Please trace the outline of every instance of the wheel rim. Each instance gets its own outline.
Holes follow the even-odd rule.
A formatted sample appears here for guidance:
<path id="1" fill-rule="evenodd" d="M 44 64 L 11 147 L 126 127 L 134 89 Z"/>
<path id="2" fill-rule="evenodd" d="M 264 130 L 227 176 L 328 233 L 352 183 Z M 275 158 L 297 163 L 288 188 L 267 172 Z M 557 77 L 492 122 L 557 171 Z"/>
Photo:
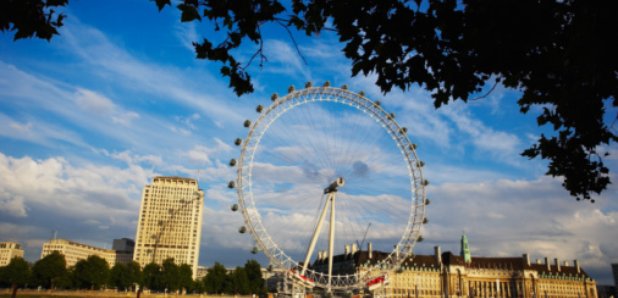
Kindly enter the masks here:
<path id="1" fill-rule="evenodd" d="M 260 250 L 266 255 L 272 264 L 280 268 L 289 269 L 299 268 L 299 263 L 288 255 L 273 239 L 268 231 L 264 226 L 254 200 L 252 175 L 253 171 L 255 155 L 262 139 L 267 133 L 270 127 L 280 117 L 292 109 L 302 105 L 318 102 L 331 102 L 346 105 L 362 112 L 370 117 L 383 127 L 396 144 L 406 165 L 410 184 L 411 206 L 406 226 L 402 235 L 392 252 L 381 262 L 382 270 L 397 267 L 407 257 L 412 255 L 412 250 L 420 235 L 420 230 L 425 217 L 426 195 L 421 163 L 416 153 L 415 146 L 409 139 L 406 131 L 382 107 L 364 96 L 341 88 L 325 87 L 311 87 L 291 92 L 285 96 L 277 99 L 269 106 L 264 109 L 260 108 L 260 116 L 254 123 L 249 125 L 248 137 L 242 142 L 241 153 L 237 166 L 236 188 L 238 197 L 238 204 L 244 218 L 245 224 Z M 333 276 L 332 289 L 347 289 L 359 287 L 366 281 L 374 270 L 367 268 L 360 277 L 359 273 Z M 317 287 L 326 287 L 328 278 L 327 274 L 307 269 L 306 276 L 315 282 Z"/>

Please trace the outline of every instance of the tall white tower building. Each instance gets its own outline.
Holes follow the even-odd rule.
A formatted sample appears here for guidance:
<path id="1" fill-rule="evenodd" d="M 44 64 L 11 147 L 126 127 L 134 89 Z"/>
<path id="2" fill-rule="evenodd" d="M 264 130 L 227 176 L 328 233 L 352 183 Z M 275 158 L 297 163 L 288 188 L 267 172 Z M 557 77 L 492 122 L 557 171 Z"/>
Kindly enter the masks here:
<path id="1" fill-rule="evenodd" d="M 152 262 L 162 264 L 165 259 L 173 258 L 176 264 L 187 264 L 192 267 L 193 277 L 196 277 L 198 264 L 202 222 L 203 202 L 204 194 L 195 179 L 178 177 L 155 177 L 151 185 L 146 185 L 143 191 L 136 236 L 135 240 L 134 261 L 138 262 L 142 267 Z"/>

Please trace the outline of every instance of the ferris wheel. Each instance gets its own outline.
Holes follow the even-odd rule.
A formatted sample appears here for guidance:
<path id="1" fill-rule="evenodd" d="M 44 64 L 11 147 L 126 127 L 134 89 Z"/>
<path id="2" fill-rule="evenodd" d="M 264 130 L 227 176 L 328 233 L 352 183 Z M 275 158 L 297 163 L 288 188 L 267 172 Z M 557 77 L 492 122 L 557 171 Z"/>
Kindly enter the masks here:
<path id="1" fill-rule="evenodd" d="M 285 270 L 306 287 L 320 287 L 330 291 L 365 287 L 380 277 L 378 272 L 396 268 L 410 255 L 416 242 L 422 241 L 421 226 L 426 222 L 425 207 L 430 203 L 425 194 L 426 181 L 422 173 L 423 162 L 417 157 L 415 144 L 410 141 L 407 130 L 396 122 L 394 114 L 386 112 L 379 101 L 372 101 L 363 94 L 349 91 L 347 87 L 336 88 L 327 83 L 317 88 L 308 83 L 299 91 L 290 86 L 287 95 L 280 97 L 275 94 L 271 97 L 272 103 L 265 107 L 259 104 L 256 109 L 259 114 L 256 121 L 246 120 L 243 124 L 248 130 L 247 138 L 234 140 L 241 149 L 240 158 L 230 160 L 230 166 L 237 166 L 237 177 L 227 185 L 236 190 L 239 202 L 231 207 L 233 211 L 241 210 L 245 224 L 238 229 L 240 233 L 250 232 L 255 242 L 254 253 L 263 252 L 272 265 Z M 353 270 L 342 265 L 351 260 L 363 266 L 364 270 Z"/>

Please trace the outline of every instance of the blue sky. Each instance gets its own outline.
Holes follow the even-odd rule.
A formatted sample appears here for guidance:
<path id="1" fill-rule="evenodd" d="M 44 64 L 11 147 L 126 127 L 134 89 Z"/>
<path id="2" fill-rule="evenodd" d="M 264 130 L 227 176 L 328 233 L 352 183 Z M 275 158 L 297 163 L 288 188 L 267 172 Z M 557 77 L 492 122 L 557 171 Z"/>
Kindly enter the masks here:
<path id="1" fill-rule="evenodd" d="M 0 240 L 17 240 L 25 246 L 27 259 L 34 261 L 39 257 L 41 245 L 57 229 L 58 236 L 101 246 L 110 246 L 113 238 L 134 237 L 141 190 L 155 175 L 176 175 L 198 177 L 206 195 L 200 264 L 209 265 L 218 260 L 229 266 L 245 263 L 254 241 L 236 232 L 243 219 L 228 210 L 237 197 L 225 185 L 235 174 L 226 163 L 240 154 L 232 140 L 247 135 L 241 121 L 256 118 L 255 105 L 269 105 L 272 92 L 285 93 L 289 84 L 301 88 L 307 80 L 319 84 L 328 80 L 335 86 L 348 85 L 351 90 L 363 91 L 372 99 L 381 101 L 386 110 L 396 112 L 399 123 L 408 128 L 410 138 L 419 145 L 418 154 L 426 163 L 424 174 L 432 182 L 426 191 L 433 202 L 427 211 L 430 222 L 424 229 L 426 241 L 414 248 L 419 253 L 431 253 L 434 244 L 457 253 L 459 237 L 464 230 L 469 236 L 473 255 L 518 256 L 528 251 L 535 258 L 579 259 L 585 269 L 602 283 L 610 283 L 610 262 L 618 262 L 618 189 L 613 185 L 593 204 L 575 201 L 561 188 L 559 180 L 544 176 L 546 162 L 522 158 L 519 154 L 549 129 L 536 127 L 535 108 L 527 115 L 519 114 L 517 91 L 498 87 L 486 98 L 466 104 L 456 102 L 435 110 L 427 92 L 417 88 L 404 92 L 396 90 L 384 96 L 374 84 L 374 76 L 351 78 L 349 65 L 335 36 L 327 32 L 312 40 L 295 33 L 306 64 L 297 53 L 284 29 L 273 26 L 264 28 L 266 63 L 260 69 L 255 62 L 250 68 L 257 92 L 238 98 L 219 75 L 219 65 L 195 59 L 190 43 L 204 34 L 216 37 L 206 24 L 180 24 L 178 11 L 168 8 L 160 13 L 150 1 L 74 1 L 68 7 L 66 24 L 51 42 L 32 39 L 13 42 L 11 34 L 0 34 L 0 211 Z M 263 194 L 302 190 L 303 185 L 272 159 L 264 158 L 263 178 L 289 176 L 290 181 L 264 186 Z M 268 224 L 302 228 L 304 222 L 288 210 Z M 613 153 L 606 161 L 613 172 L 612 180 L 617 182 L 618 151 L 614 143 L 608 150 Z M 272 232 L 287 241 L 290 248 L 304 241 L 302 235 Z M 251 56 L 256 46 L 249 44 L 237 51 L 244 62 Z M 401 207 L 375 193 L 368 198 L 393 203 L 391 211 Z M 382 163 L 397 166 L 386 152 Z M 381 149 L 393 145 L 377 137 Z M 330 110 L 322 115 L 336 118 L 338 110 Z M 384 185 L 386 179 L 374 177 L 372 183 Z M 607 120 L 616 116 L 616 109 L 608 111 Z M 359 234 L 357 227 L 349 240 Z M 368 169 L 379 169 L 377 163 Z M 287 140 L 283 137 L 272 144 Z"/>

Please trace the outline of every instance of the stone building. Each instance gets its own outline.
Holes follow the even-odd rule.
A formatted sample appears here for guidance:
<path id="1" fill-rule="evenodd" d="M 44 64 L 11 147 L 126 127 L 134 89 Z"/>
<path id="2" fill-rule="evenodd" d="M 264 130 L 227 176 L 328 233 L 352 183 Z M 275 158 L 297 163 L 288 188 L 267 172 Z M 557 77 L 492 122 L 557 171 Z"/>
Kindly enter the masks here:
<path id="1" fill-rule="evenodd" d="M 15 257 L 19 257 L 23 258 L 24 256 L 24 251 L 18 243 L 9 241 L 7 242 L 0 242 L 0 267 L 8 265 L 13 258 Z"/>
<path id="2" fill-rule="evenodd" d="M 481 297 L 568 298 L 597 298 L 596 284 L 580 266 L 576 259 L 572 263 L 561 262 L 557 259 L 532 262 L 527 254 L 516 257 L 477 257 L 470 254 L 467 238 L 463 236 L 461 240 L 461 251 L 459 255 L 448 252 L 442 253 L 440 247 L 435 247 L 433 255 L 417 255 L 403 261 L 401 267 L 395 270 L 385 269 L 380 273 L 387 277 L 388 283 L 373 294 L 391 297 Z M 353 251 L 334 257 L 334 274 L 345 274 L 356 270 L 361 272 L 379 267 L 381 261 L 389 254 L 369 249 L 365 251 Z M 327 265 L 327 257 L 323 255 L 312 266 L 319 272 Z"/>
<path id="3" fill-rule="evenodd" d="M 189 264 L 192 268 L 194 280 L 197 275 L 202 223 L 203 202 L 204 194 L 195 179 L 176 177 L 155 177 L 152 184 L 144 187 L 138 221 L 133 260 L 139 263 L 142 267 L 153 262 L 161 265 L 165 259 L 173 258 L 176 264 Z"/>

